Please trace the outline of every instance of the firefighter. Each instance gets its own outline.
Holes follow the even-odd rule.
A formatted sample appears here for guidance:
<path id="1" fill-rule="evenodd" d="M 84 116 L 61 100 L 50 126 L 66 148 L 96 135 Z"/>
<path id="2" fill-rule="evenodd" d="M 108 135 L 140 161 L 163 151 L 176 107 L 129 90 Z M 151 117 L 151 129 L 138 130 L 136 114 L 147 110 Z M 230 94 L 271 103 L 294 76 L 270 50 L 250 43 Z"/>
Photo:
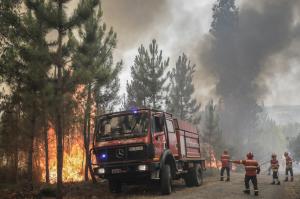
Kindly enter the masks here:
<path id="1" fill-rule="evenodd" d="M 271 157 L 270 166 L 273 173 L 273 182 L 270 184 L 275 184 L 275 181 L 277 181 L 277 185 L 280 185 L 280 182 L 278 177 L 279 163 L 277 159 L 277 156 L 274 152 Z"/>
<path id="2" fill-rule="evenodd" d="M 229 163 L 230 157 L 227 150 L 224 150 L 223 154 L 221 156 L 221 160 L 222 166 L 220 176 L 220 181 L 224 181 L 224 170 L 226 170 L 226 173 L 227 177 L 226 181 L 230 181 L 230 167 Z"/>
<path id="3" fill-rule="evenodd" d="M 286 170 L 285 172 L 286 176 L 285 181 L 288 181 L 288 173 L 290 173 L 291 179 L 292 182 L 293 180 L 293 169 L 292 165 L 293 161 L 291 157 L 289 156 L 288 152 L 285 152 L 284 154 L 286 162 Z"/>
<path id="4" fill-rule="evenodd" d="M 258 191 L 257 174 L 261 173 L 260 172 L 260 167 L 257 161 L 253 159 L 254 156 L 252 152 L 248 152 L 250 153 L 247 153 L 247 159 L 245 160 L 243 160 L 229 161 L 238 164 L 243 164 L 245 167 L 245 171 L 246 171 L 244 180 L 245 184 L 245 189 L 243 192 L 246 194 L 250 194 L 250 187 L 249 182 L 251 181 L 254 187 L 254 193 L 257 197 L 258 195 Z"/>

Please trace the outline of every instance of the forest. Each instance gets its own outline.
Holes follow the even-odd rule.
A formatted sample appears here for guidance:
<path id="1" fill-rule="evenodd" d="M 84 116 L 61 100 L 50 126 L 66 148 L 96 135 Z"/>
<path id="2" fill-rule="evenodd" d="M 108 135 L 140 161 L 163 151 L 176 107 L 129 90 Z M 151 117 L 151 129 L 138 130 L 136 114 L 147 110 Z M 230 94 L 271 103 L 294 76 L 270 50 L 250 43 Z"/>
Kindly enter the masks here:
<path id="1" fill-rule="evenodd" d="M 288 149 L 299 159 L 299 152 L 300 123 L 280 125 L 270 118 L 264 107 L 251 98 L 247 99 L 242 98 L 243 93 L 228 95 L 224 92 L 219 92 L 219 97 L 208 96 L 209 100 L 202 102 L 194 96 L 197 86 L 194 82 L 196 76 L 197 66 L 184 51 L 179 57 L 168 57 L 155 38 L 137 48 L 133 63 L 130 67 L 121 60 L 116 60 L 114 54 L 118 47 L 118 34 L 110 24 L 106 24 L 103 18 L 104 9 L 100 0 L 80 0 L 76 8 L 71 11 L 67 6 L 74 0 L 1 0 L 0 5 L 0 171 L 0 186 L 20 185 L 27 190 L 35 190 L 41 183 L 56 184 L 57 198 L 63 198 L 63 186 L 65 182 L 84 181 L 96 182 L 90 165 L 91 157 L 89 153 L 93 137 L 95 116 L 115 111 L 127 110 L 131 107 L 145 107 L 164 110 L 172 113 L 177 117 L 190 122 L 197 126 L 203 140 L 208 146 L 204 151 L 209 166 L 218 166 L 218 158 L 226 147 L 236 157 L 240 157 L 249 147 L 241 150 L 242 145 L 256 145 L 253 152 L 261 159 L 268 157 L 271 150 L 281 153 Z M 239 16 L 238 10 L 233 1 L 230 7 L 216 3 L 213 8 L 213 19 L 210 29 L 210 34 L 218 39 L 211 43 L 217 47 L 228 44 L 232 39 L 229 35 L 234 31 L 235 21 Z M 126 91 L 121 91 L 120 73 L 125 68 L 130 68 L 131 77 L 126 84 Z M 217 56 L 220 52 L 203 52 L 209 63 L 212 54 Z M 232 20 L 229 26 L 232 30 L 222 29 L 228 16 Z M 260 140 L 267 140 L 272 137 L 272 144 L 265 144 Z M 221 56 L 214 64 L 226 63 Z M 237 110 L 233 108 L 235 104 L 241 104 Z M 237 144 L 236 140 L 242 139 L 246 141 Z M 248 135 L 255 135 L 256 139 L 250 139 Z M 223 83 L 216 86 L 221 90 Z M 242 125 L 231 126 L 235 122 Z M 242 132 L 239 136 L 235 132 Z M 220 51 L 225 49 L 220 47 Z"/>

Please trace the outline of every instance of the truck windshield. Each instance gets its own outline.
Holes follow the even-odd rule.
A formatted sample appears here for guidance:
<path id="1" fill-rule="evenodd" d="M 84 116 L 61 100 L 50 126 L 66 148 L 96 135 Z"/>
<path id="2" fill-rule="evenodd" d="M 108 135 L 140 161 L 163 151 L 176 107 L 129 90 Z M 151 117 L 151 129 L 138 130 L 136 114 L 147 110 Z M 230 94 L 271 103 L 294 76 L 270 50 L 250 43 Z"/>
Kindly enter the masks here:
<path id="1" fill-rule="evenodd" d="M 143 112 L 145 113 L 136 113 L 121 115 L 111 116 L 100 118 L 98 121 L 97 127 L 96 138 L 97 141 L 110 140 L 122 138 L 134 137 L 141 136 L 146 134 L 148 129 L 148 123 L 149 118 L 148 117 L 148 113 Z"/>

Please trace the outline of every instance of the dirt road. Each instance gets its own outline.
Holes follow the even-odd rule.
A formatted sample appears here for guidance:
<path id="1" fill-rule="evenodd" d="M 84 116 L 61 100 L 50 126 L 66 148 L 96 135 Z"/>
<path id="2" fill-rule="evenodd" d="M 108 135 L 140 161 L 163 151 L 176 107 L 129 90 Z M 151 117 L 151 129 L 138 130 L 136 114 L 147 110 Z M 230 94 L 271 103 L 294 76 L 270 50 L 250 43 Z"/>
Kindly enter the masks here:
<path id="1" fill-rule="evenodd" d="M 143 199 L 153 198 L 172 199 L 176 198 L 181 199 L 235 199 L 246 198 L 244 199 L 252 198 L 275 199 L 300 199 L 300 176 L 295 176 L 295 182 L 282 182 L 281 185 L 270 185 L 271 177 L 267 175 L 259 175 L 258 177 L 260 194 L 257 198 L 253 194 L 253 187 L 252 190 L 251 195 L 246 195 L 241 191 L 244 189 L 243 174 L 233 173 L 232 176 L 232 180 L 229 182 L 224 182 L 218 181 L 218 177 L 206 177 L 203 185 L 199 187 L 187 188 L 181 180 L 174 182 L 173 191 L 172 195 L 165 196 L 161 196 L 159 190 L 159 186 L 157 185 L 132 186 L 126 187 L 122 194 L 111 194 L 106 190 L 108 189 L 106 184 L 100 187 L 97 185 L 89 191 L 88 190 L 89 195 L 84 197 L 80 196 L 81 194 L 74 192 L 70 194 L 68 198 L 76 198 L 80 199 L 83 198 L 100 199 L 106 198 L 110 199 L 114 198 Z M 83 189 L 80 193 L 84 192 L 87 193 Z"/>

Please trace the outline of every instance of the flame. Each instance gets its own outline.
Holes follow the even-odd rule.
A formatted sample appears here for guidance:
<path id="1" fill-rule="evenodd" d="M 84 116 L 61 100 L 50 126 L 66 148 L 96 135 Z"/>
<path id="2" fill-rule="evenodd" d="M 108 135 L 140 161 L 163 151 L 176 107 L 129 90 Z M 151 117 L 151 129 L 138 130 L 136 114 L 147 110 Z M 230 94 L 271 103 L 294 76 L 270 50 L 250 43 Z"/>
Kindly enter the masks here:
<path id="1" fill-rule="evenodd" d="M 206 168 L 217 168 L 217 169 L 221 168 L 221 164 L 222 164 L 220 160 L 217 159 L 215 154 L 216 154 L 214 150 L 211 146 L 208 145 L 206 148 L 209 150 L 207 150 L 208 152 L 208 158 L 206 162 Z"/>
<path id="2" fill-rule="evenodd" d="M 63 182 L 68 182 L 83 181 L 84 172 L 85 158 L 85 153 L 83 141 L 83 136 L 78 133 L 75 133 L 70 140 L 67 135 L 64 140 L 64 154 L 63 161 Z M 49 171 L 50 183 L 55 183 L 57 179 L 57 170 L 56 147 L 56 137 L 54 129 L 50 128 L 48 132 L 49 158 Z M 46 170 L 45 167 L 45 159 L 44 144 L 40 143 L 41 146 L 39 146 L 40 150 L 39 151 L 40 154 L 39 163 L 42 176 L 42 181 L 45 181 Z"/>

